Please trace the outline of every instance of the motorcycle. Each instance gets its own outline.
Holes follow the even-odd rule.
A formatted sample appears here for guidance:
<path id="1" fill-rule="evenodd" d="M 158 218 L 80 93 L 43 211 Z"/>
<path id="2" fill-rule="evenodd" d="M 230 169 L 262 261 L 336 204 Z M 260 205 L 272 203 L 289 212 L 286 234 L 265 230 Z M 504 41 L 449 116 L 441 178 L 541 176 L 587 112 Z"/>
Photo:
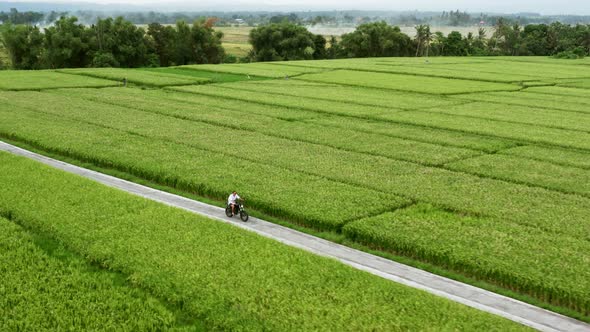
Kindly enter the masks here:
<path id="1" fill-rule="evenodd" d="M 241 220 L 245 222 L 248 221 L 249 217 L 248 213 L 245 211 L 244 206 L 242 200 L 240 200 L 235 203 L 235 208 L 236 214 L 234 215 L 239 215 Z M 226 207 L 225 212 L 227 217 L 233 217 L 232 208 L 230 204 L 227 204 Z"/>

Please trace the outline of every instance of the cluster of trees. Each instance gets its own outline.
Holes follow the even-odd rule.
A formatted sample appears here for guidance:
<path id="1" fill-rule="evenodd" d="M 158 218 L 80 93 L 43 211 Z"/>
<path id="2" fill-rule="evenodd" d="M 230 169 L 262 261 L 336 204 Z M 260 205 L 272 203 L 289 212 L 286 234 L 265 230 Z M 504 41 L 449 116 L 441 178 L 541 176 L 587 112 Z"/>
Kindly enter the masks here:
<path id="1" fill-rule="evenodd" d="M 452 32 L 446 36 L 439 32 L 431 33 L 428 26 L 418 26 L 416 35 L 417 55 L 442 55 L 465 56 L 469 55 L 492 56 L 498 55 L 517 56 L 551 56 L 571 58 L 579 58 L 590 54 L 590 25 L 565 25 L 560 23 L 544 24 L 531 24 L 524 27 L 517 24 L 508 25 L 504 20 L 500 19 L 493 30 L 491 36 L 487 38 L 487 32 L 484 28 L 480 28 L 477 34 L 470 33 L 464 36 L 457 32 Z"/>
<path id="2" fill-rule="evenodd" d="M 328 41 L 324 36 L 312 34 L 304 27 L 283 21 L 282 23 L 275 23 L 259 27 L 251 30 L 249 39 L 252 46 L 251 58 L 255 61 L 308 60 L 313 59 L 330 59 L 352 57 L 405 56 L 412 56 L 416 50 L 414 41 L 397 27 L 391 26 L 384 22 L 369 23 L 358 26 L 354 32 L 343 35 L 340 41 L 333 37 Z"/>
<path id="3" fill-rule="evenodd" d="M 38 12 L 29 11 L 23 12 L 18 12 L 18 10 L 12 7 L 9 12 L 0 11 L 0 22 L 10 23 L 15 24 L 34 24 L 42 22 L 45 18 L 45 14 Z"/>
<path id="4" fill-rule="evenodd" d="M 196 22 L 191 26 L 180 20 L 175 27 L 170 26 L 164 27 L 157 23 L 149 25 L 147 32 L 121 17 L 101 19 L 89 27 L 78 23 L 77 17 L 61 17 L 51 27 L 45 28 L 43 32 L 37 27 L 29 25 L 6 25 L 1 34 L 1 39 L 9 55 L 13 69 L 31 69 L 85 67 L 134 67 L 180 65 L 198 63 L 219 63 L 223 61 L 224 51 L 221 45 L 222 33 L 213 31 L 214 20 Z"/>
<path id="5" fill-rule="evenodd" d="M 283 21 L 282 23 L 273 23 L 253 29 L 250 33 L 249 40 L 252 46 L 252 50 L 250 57 L 255 61 L 307 60 L 312 59 L 322 59 L 326 57 L 326 39 L 320 35 L 315 35 L 308 31 L 305 27 Z"/>
<path id="6" fill-rule="evenodd" d="M 342 57 L 369 57 L 392 56 L 411 56 L 414 48 L 412 39 L 401 31 L 398 27 L 392 27 L 383 21 L 381 22 L 369 23 L 358 26 L 354 32 L 344 34 L 338 46 L 338 50 L 335 54 Z"/>
<path id="7" fill-rule="evenodd" d="M 511 25 L 506 24 L 503 20 L 499 20 L 495 28 L 495 32 L 487 43 L 490 55 L 537 55 L 541 56 L 552 55 L 570 57 L 580 57 L 590 54 L 590 25 L 567 25 L 557 22 L 548 25 L 544 24 L 533 24 L 523 27 L 517 24 Z"/>
<path id="8" fill-rule="evenodd" d="M 313 34 L 300 24 L 292 23 L 293 16 L 282 16 L 279 23 L 270 23 L 251 30 L 250 39 L 252 49 L 248 61 L 303 60 L 366 57 L 417 56 L 519 55 L 554 56 L 572 58 L 582 57 L 590 53 L 590 25 L 540 24 L 531 24 L 524 27 L 499 19 L 489 38 L 484 28 L 480 28 L 477 34 L 470 33 L 465 36 L 456 31 L 445 35 L 440 32 L 432 32 L 430 26 L 425 24 L 416 26 L 416 32 L 413 38 L 401 32 L 399 28 L 390 25 L 383 21 L 359 25 L 355 31 L 344 35 L 339 39 L 333 37 L 328 40 L 323 36 Z M 83 67 L 149 67 L 191 64 L 228 62 L 221 41 L 223 34 L 214 30 L 215 19 L 200 20 L 191 25 L 179 20 L 174 26 L 151 23 L 145 30 L 120 17 L 116 18 L 98 19 L 96 23 L 88 26 L 79 23 L 76 17 L 61 17 L 50 27 L 43 29 L 29 25 L 0 24 L 0 42 L 9 56 L 9 61 L 3 60 L 0 47 L 0 67 L 9 62 L 16 69 L 33 69 Z"/>
<path id="9" fill-rule="evenodd" d="M 256 61 L 264 61 L 366 57 L 417 56 L 433 56 L 504 55 L 528 55 L 545 56 L 554 55 L 562 57 L 582 57 L 590 53 L 590 25 L 565 25 L 560 23 L 529 25 L 523 28 L 517 24 L 507 25 L 504 20 L 499 20 L 491 36 L 487 38 L 487 31 L 481 27 L 477 34 L 470 33 L 464 36 L 459 32 L 455 31 L 445 35 L 440 32 L 432 32 L 429 25 L 416 25 L 416 33 L 414 38 L 402 33 L 398 27 L 391 26 L 384 22 L 365 23 L 357 27 L 355 31 L 343 35 L 340 41 L 333 37 L 328 41 L 322 36 L 312 34 L 303 27 L 285 22 L 263 26 L 252 30 L 250 36 L 250 41 L 253 47 L 251 58 Z"/>
<path id="10" fill-rule="evenodd" d="M 62 16 L 66 16 L 68 12 L 61 12 L 51 11 L 46 13 L 42 12 L 28 11 L 23 12 L 19 12 L 16 8 L 11 8 L 9 12 L 0 11 L 0 23 L 21 24 L 37 25 L 38 24 L 51 24 Z"/>

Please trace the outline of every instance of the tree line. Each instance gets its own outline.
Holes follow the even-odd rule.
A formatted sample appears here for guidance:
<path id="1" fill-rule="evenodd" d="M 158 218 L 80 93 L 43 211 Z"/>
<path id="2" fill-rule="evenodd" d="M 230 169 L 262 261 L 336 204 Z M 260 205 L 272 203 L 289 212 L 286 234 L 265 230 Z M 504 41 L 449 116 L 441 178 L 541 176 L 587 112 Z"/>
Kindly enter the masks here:
<path id="1" fill-rule="evenodd" d="M 176 12 L 132 11 L 121 12 L 116 14 L 135 24 L 145 25 L 155 22 L 163 24 L 174 24 L 179 21 L 191 22 L 214 16 L 218 19 L 216 26 L 227 26 L 236 24 L 236 18 L 241 23 L 252 27 L 272 23 L 279 23 L 285 18 L 294 23 L 311 26 L 318 25 L 325 25 L 333 27 L 343 26 L 354 26 L 366 23 L 385 21 L 391 25 L 410 26 L 425 24 L 436 26 L 472 26 L 481 24 L 490 27 L 501 18 L 510 24 L 526 25 L 531 24 L 550 24 L 554 22 L 561 22 L 567 24 L 590 24 L 590 16 L 574 15 L 543 15 L 535 13 L 522 13 L 497 15 L 488 13 L 472 13 L 456 10 L 438 12 L 432 11 L 404 12 L 369 10 L 348 10 L 340 11 L 304 11 L 287 13 L 262 11 L 233 11 L 229 12 L 217 11 Z M 0 23 L 25 24 L 50 24 L 62 16 L 77 16 L 80 22 L 88 25 L 105 16 L 105 11 L 83 9 L 61 12 L 52 11 L 40 12 L 30 11 L 20 12 L 15 8 L 11 8 L 8 12 L 0 11 Z"/>
<path id="2" fill-rule="evenodd" d="M 88 26 L 79 23 L 77 17 L 61 17 L 51 26 L 43 29 L 43 33 L 38 26 L 5 24 L 0 38 L 6 49 L 14 69 L 43 69 L 85 67 L 150 67 L 223 62 L 225 54 L 221 45 L 222 33 L 214 31 L 213 27 L 214 19 L 197 21 L 190 25 L 180 20 L 175 26 L 163 26 L 155 22 L 148 26 L 147 31 L 120 17 L 115 18 L 98 19 L 95 24 Z"/>
<path id="3" fill-rule="evenodd" d="M 250 57 L 256 61 L 266 61 L 371 57 L 422 56 L 496 56 L 500 55 L 517 56 L 551 56 L 569 58 L 580 58 L 590 54 L 590 25 L 567 25 L 557 22 L 550 24 L 531 24 L 523 27 L 518 24 L 509 25 L 505 20 L 499 19 L 491 34 L 482 27 L 477 33 L 469 33 L 465 36 L 455 30 L 447 35 L 440 32 L 433 32 L 428 24 L 415 26 L 416 33 L 413 38 L 401 32 L 399 28 L 388 24 L 384 21 L 364 24 L 357 27 L 355 31 L 341 36 L 340 40 L 334 37 L 327 40 L 322 36 L 312 34 L 304 27 L 286 22 L 262 26 L 252 30 L 250 34 L 250 41 L 253 47 Z"/>
<path id="4" fill-rule="evenodd" d="M 354 31 L 338 38 L 315 35 L 299 24 L 293 23 L 286 17 L 279 23 L 270 23 L 251 30 L 249 39 L 253 49 L 248 56 L 239 61 L 266 61 L 409 56 L 484 56 L 507 55 L 511 56 L 528 55 L 573 58 L 584 57 L 590 53 L 590 25 L 567 25 L 556 22 L 551 24 L 530 24 L 523 27 L 500 19 L 490 34 L 482 27 L 478 32 L 465 35 L 455 31 L 445 35 L 440 32 L 433 32 L 429 25 L 417 25 L 415 36 L 411 37 L 401 32 L 399 27 L 392 26 L 383 21 L 359 25 Z M 237 58 L 226 55 L 221 43 L 222 33 L 214 30 L 216 19 L 200 19 L 191 24 L 179 20 L 174 26 L 152 23 L 147 26 L 147 30 L 137 26 L 121 17 L 100 19 L 90 26 L 80 24 L 76 17 L 62 16 L 52 26 L 42 29 L 36 26 L 4 24 L 0 30 L 0 40 L 9 55 L 13 69 L 43 69 L 81 67 L 150 67 L 210 63 L 235 62 Z"/>

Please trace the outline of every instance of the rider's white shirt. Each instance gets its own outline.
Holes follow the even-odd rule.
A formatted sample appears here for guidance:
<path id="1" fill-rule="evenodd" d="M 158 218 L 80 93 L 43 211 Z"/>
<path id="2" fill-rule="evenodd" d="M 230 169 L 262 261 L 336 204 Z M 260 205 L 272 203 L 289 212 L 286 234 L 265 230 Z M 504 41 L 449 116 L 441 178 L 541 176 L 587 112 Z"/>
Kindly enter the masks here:
<path id="1" fill-rule="evenodd" d="M 237 195 L 233 195 L 233 192 L 228 198 L 228 204 L 235 204 L 236 200 L 241 198 L 240 197 L 240 196 L 236 194 Z"/>

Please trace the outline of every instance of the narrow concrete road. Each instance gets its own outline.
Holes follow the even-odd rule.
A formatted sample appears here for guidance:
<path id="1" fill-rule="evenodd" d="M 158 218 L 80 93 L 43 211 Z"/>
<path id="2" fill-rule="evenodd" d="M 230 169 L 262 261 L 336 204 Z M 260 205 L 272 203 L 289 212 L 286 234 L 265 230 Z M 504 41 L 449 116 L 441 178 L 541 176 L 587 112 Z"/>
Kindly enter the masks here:
<path id="1" fill-rule="evenodd" d="M 130 193 L 195 213 L 248 230 L 289 245 L 323 256 L 334 258 L 357 269 L 369 272 L 375 275 L 455 301 L 469 306 L 504 317 L 542 331 L 578 331 L 590 332 L 590 325 L 513 299 L 398 263 L 321 239 L 253 217 L 245 224 L 236 218 L 232 219 L 226 217 L 223 209 L 120 179 L 43 156 L 0 141 L 0 150 L 37 160 L 45 164 L 98 182 Z"/>

